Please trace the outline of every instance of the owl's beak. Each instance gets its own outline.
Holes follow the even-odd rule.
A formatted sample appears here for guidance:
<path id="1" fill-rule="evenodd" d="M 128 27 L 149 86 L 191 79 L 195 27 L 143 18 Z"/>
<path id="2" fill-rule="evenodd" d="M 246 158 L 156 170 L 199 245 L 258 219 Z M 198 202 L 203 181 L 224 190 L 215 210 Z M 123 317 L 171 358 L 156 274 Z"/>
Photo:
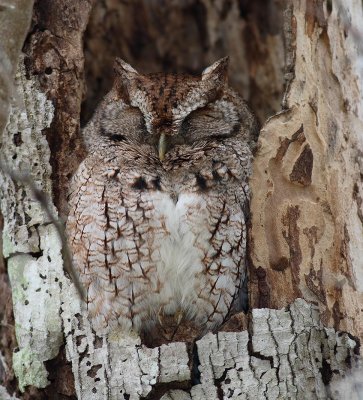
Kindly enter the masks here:
<path id="1" fill-rule="evenodd" d="M 165 157 L 167 145 L 166 138 L 166 136 L 163 132 L 160 136 L 158 145 L 158 149 L 159 157 L 160 161 L 163 161 Z"/>

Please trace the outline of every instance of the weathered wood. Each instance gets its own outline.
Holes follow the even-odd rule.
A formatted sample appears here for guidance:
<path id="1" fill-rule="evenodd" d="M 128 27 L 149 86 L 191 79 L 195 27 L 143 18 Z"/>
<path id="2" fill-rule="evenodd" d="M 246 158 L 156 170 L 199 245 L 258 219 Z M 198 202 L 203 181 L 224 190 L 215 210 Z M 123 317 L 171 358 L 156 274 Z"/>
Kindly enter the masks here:
<path id="1" fill-rule="evenodd" d="M 19 173 L 30 174 L 39 188 L 54 199 L 62 214 L 66 211 L 67 182 L 78 163 L 82 153 L 79 136 L 79 118 L 83 89 L 83 46 L 82 39 L 92 2 L 37 1 L 34 9 L 32 25 L 28 34 L 25 46 L 25 68 L 21 60 L 17 84 L 12 93 L 13 97 L 12 114 L 2 140 L 1 154 L 10 168 Z M 4 253 L 13 287 L 13 297 L 17 339 L 19 350 L 15 353 L 13 366 L 22 390 L 27 384 L 45 388 L 49 383 L 45 362 L 56 356 L 63 339 L 60 314 L 60 287 L 62 283 L 60 278 L 64 276 L 58 236 L 39 204 L 24 185 L 12 182 L 6 174 L 1 182 L 2 196 L 2 210 L 5 215 L 4 242 Z M 50 375 L 54 385 L 49 395 L 29 388 L 23 398 L 47 398 L 57 390 L 66 395 L 72 394 L 73 376 L 70 381 L 66 365 L 55 361 L 47 367 L 57 366 L 59 372 Z M 19 11 L 17 7 L 4 14 L 2 7 L 0 18 L 7 18 L 0 29 L 12 51 L 20 51 L 26 32 L 26 28 L 21 39 L 14 34 L 3 32 L 3 28 L 14 25 L 33 4 L 29 1 Z M 0 330 L 5 342 L 11 343 L 12 334 L 4 328 Z M 11 386 L 11 364 L 5 381 Z M 10 74 L 5 80 L 12 86 L 12 80 Z M 50 204 L 50 208 L 56 213 L 54 205 Z M 11 0 L 4 7 L 11 6 Z M 7 284 L 3 281 L 2 286 L 6 288 Z M 68 388 L 64 388 L 66 381 Z"/>
<path id="2" fill-rule="evenodd" d="M 59 279 L 64 276 L 62 268 L 61 245 L 54 229 L 49 223 L 41 204 L 34 199 L 29 188 L 12 180 L 3 172 L 0 177 L 2 190 L 1 207 L 4 216 L 3 253 L 6 260 L 11 285 L 15 319 L 16 334 L 19 350 L 13 355 L 13 367 L 21 389 L 28 385 L 44 387 L 48 384 L 46 369 L 43 362 L 56 356 L 62 341 L 61 319 L 59 314 L 60 300 Z M 7 166 L 13 170 L 26 172 L 32 175 L 37 185 L 47 194 L 51 196 L 51 169 L 49 164 L 50 152 L 48 144 L 42 132 L 51 123 L 54 113 L 54 108 L 44 94 L 40 92 L 35 83 L 26 79 L 24 66 L 21 62 L 16 78 L 17 97 L 11 108 L 10 118 L 2 137 L 2 157 Z"/>

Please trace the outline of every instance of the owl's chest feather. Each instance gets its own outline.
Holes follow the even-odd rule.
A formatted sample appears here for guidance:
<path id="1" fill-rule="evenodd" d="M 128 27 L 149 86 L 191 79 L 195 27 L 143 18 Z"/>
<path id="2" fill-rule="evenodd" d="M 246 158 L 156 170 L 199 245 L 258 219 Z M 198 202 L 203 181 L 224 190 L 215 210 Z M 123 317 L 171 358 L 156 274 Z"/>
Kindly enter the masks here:
<path id="1" fill-rule="evenodd" d="M 206 284 L 203 273 L 205 272 L 205 260 L 212 247 L 210 242 L 212 226 L 211 213 L 206 200 L 202 194 L 196 193 L 180 193 L 176 202 L 169 194 L 160 192 L 151 194 L 154 207 L 154 218 L 160 221 L 163 227 L 163 234 L 160 238 L 160 242 L 155 245 L 154 259 L 156 270 L 155 278 L 164 282 L 156 301 L 156 311 L 161 306 L 166 314 L 173 314 L 181 310 L 187 311 L 193 314 L 197 312 L 193 304 L 198 294 Z"/>
<path id="2" fill-rule="evenodd" d="M 174 196 L 161 192 L 152 195 L 154 207 L 155 217 L 160 221 L 165 230 L 165 234 L 160 244 L 160 260 L 158 267 L 158 271 L 171 277 L 184 273 L 189 267 L 194 271 L 200 267 L 202 255 L 203 257 L 202 247 L 208 247 L 208 238 L 209 234 L 208 227 L 209 212 L 206 201 L 203 196 L 197 193 L 179 193 L 176 201 Z"/>

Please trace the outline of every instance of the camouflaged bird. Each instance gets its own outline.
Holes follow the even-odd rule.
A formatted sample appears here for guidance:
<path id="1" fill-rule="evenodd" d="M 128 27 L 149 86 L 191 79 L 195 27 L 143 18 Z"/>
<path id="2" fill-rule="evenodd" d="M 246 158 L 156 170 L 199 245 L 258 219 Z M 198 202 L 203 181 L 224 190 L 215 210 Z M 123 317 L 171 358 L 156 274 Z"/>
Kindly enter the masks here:
<path id="1" fill-rule="evenodd" d="M 116 76 L 112 90 L 106 95 L 82 133 L 89 152 L 73 178 L 69 199 L 70 211 L 67 227 L 74 263 L 86 291 L 86 301 L 89 318 L 96 332 L 104 333 L 114 329 L 173 340 L 190 336 L 197 337 L 220 326 L 238 301 L 241 285 L 246 275 L 246 223 L 249 199 L 248 179 L 251 168 L 251 149 L 257 130 L 255 118 L 242 99 L 227 85 L 227 71 L 228 59 L 224 58 L 205 69 L 199 77 L 177 74 L 141 74 L 119 58 L 115 64 Z"/>

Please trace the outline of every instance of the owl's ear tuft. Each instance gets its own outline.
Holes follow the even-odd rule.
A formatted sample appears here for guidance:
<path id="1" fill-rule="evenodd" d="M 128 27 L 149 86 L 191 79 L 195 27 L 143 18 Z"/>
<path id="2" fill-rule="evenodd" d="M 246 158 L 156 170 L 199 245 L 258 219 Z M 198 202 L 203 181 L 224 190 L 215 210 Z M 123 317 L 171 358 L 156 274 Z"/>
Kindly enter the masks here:
<path id="1" fill-rule="evenodd" d="M 115 74 L 123 79 L 129 80 L 135 78 L 138 74 L 138 72 L 130 65 L 124 61 L 120 58 L 116 58 L 113 67 Z"/>
<path id="2" fill-rule="evenodd" d="M 202 73 L 202 81 L 208 81 L 210 80 L 215 81 L 221 84 L 222 84 L 226 83 L 227 79 L 228 65 L 229 61 L 229 57 L 227 56 L 217 61 L 210 66 L 205 69 Z"/>
<path id="3" fill-rule="evenodd" d="M 116 97 L 120 97 L 128 104 L 132 103 L 130 99 L 132 96 L 132 88 L 137 85 L 141 76 L 133 67 L 121 59 L 116 57 L 113 68 L 115 73 L 114 87 L 113 87 L 116 93 Z"/>

